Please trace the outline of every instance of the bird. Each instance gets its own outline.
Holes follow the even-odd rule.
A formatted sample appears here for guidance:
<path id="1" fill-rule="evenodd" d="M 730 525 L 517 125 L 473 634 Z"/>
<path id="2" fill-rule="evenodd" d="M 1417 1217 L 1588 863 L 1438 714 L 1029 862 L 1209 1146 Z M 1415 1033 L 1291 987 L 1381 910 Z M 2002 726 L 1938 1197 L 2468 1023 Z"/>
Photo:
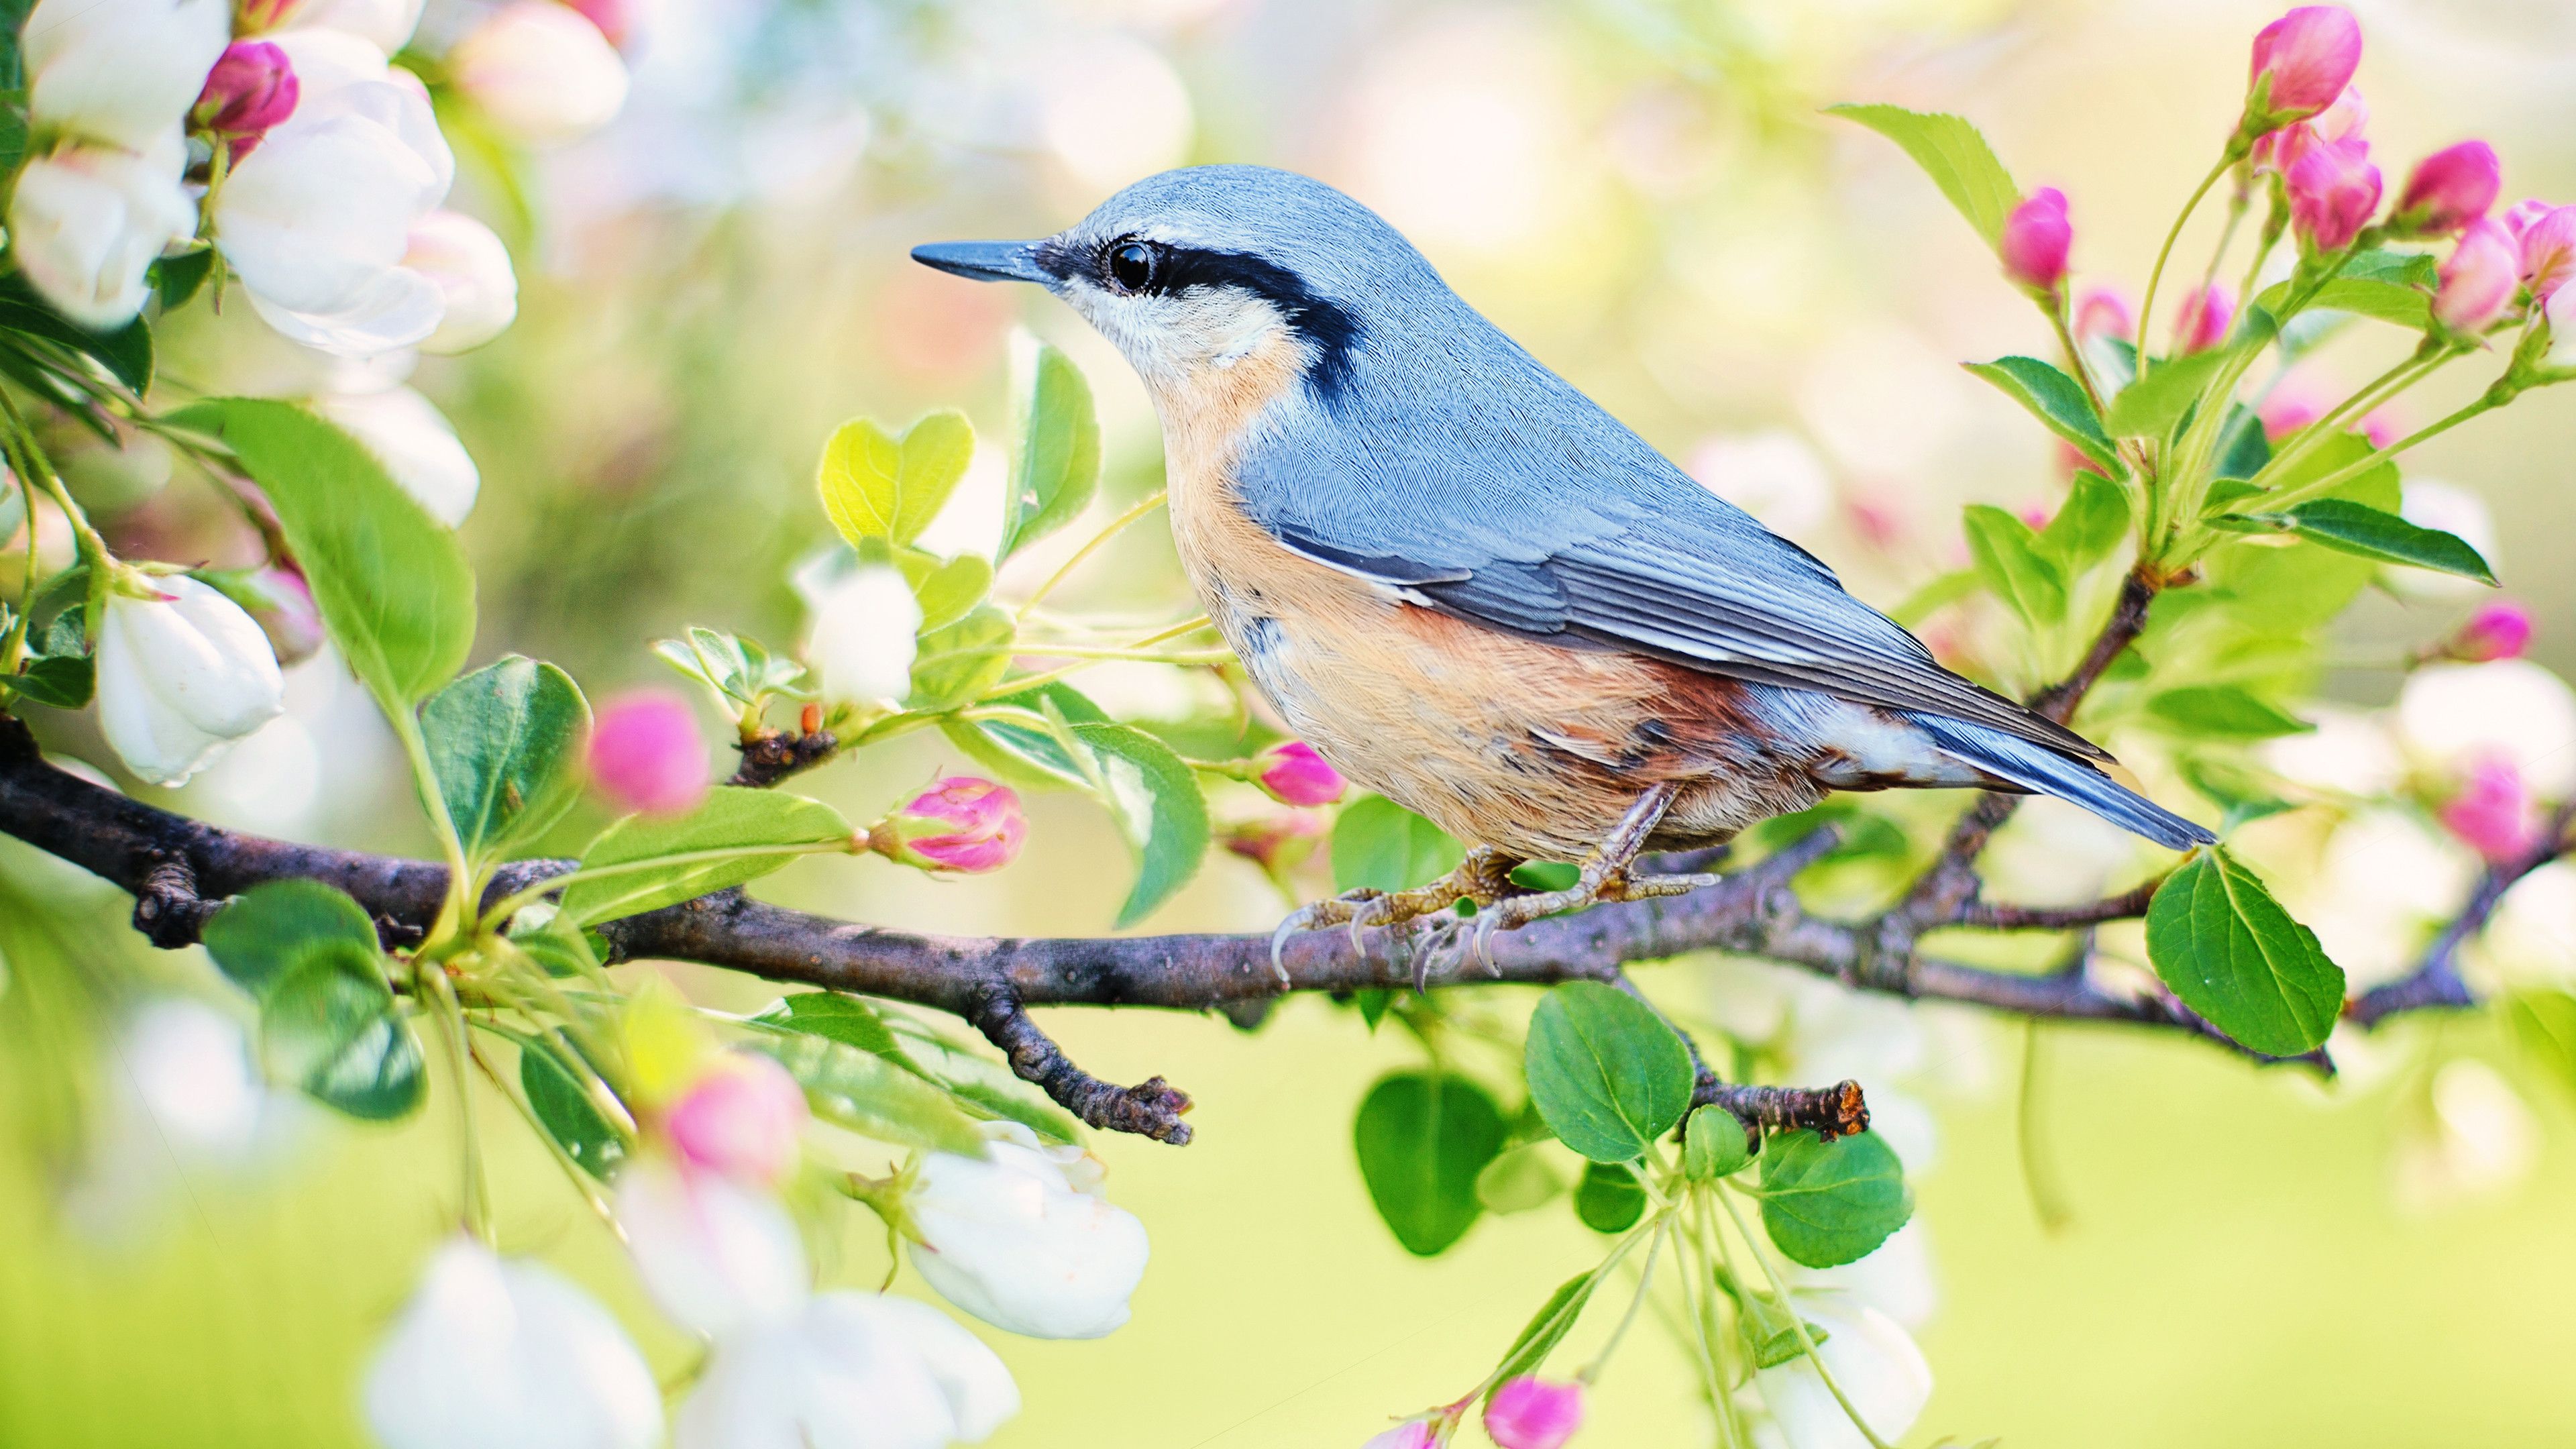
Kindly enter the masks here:
<path id="1" fill-rule="evenodd" d="M 2212 834 L 2105 774 L 2108 753 L 2065 726 L 1944 668 L 1910 632 L 1848 592 L 1830 567 L 1695 480 L 1470 306 L 1393 226 L 1344 192 L 1292 171 L 1208 164 L 1167 171 L 1126 186 L 1073 227 L 1039 240 L 930 243 L 911 250 L 916 262 L 966 278 L 1043 286 L 1116 345 L 1152 395 L 1165 440 L 1170 528 L 1193 591 L 1280 719 L 1345 775 L 1469 843 L 1457 871 L 1418 890 L 1356 893 L 1307 905 L 1279 929 L 1395 924 L 1475 903 L 1477 939 L 1592 902 L 1680 894 L 1715 877 L 1638 869 L 1642 852 L 1703 849 L 1837 791 L 1961 787 L 2056 796 L 2173 851 L 2214 843 Z M 1532 860 L 1578 865 L 1574 882 L 1554 891 L 1517 886 L 1511 872 Z"/>

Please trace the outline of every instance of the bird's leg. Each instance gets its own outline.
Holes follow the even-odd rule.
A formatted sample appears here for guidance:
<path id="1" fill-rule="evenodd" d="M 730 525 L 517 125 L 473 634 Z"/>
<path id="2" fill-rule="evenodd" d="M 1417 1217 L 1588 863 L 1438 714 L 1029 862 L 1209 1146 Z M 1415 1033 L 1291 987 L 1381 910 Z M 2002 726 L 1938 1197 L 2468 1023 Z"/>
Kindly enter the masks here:
<path id="1" fill-rule="evenodd" d="M 1488 906 L 1480 903 L 1473 942 L 1478 955 L 1490 962 L 1489 941 L 1494 932 L 1515 928 L 1548 915 L 1578 909 L 1598 902 L 1640 899 L 1680 894 L 1716 882 L 1717 876 L 1705 874 L 1632 875 L 1629 870 L 1680 791 L 1679 783 L 1666 781 L 1648 788 L 1581 865 L 1576 883 L 1562 890 L 1509 895 Z"/>
<path id="2" fill-rule="evenodd" d="M 1470 848 L 1460 865 L 1443 878 L 1418 888 L 1389 892 L 1361 888 L 1309 904 L 1290 914 L 1273 933 L 1272 966 L 1284 986 L 1289 980 L 1282 957 L 1285 941 L 1294 932 L 1347 924 L 1355 953 L 1360 949 L 1360 932 L 1367 927 L 1403 925 L 1418 918 L 1452 912 L 1458 900 L 1469 900 L 1482 910 L 1522 890 L 1509 879 L 1521 858 L 1482 844 Z M 1416 985 L 1423 987 L 1423 970 L 1418 967 Z"/>

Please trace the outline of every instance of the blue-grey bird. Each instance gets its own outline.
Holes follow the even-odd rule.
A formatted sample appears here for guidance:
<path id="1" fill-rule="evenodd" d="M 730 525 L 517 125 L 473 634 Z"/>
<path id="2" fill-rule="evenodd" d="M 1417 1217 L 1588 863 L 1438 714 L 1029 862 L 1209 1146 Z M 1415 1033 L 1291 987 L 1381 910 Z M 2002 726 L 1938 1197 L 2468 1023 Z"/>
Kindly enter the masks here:
<path id="1" fill-rule="evenodd" d="M 1339 769 L 1478 847 L 1453 879 L 1405 898 L 1313 907 L 1293 922 L 1392 921 L 1474 897 L 1487 930 L 1597 899 L 1668 893 L 1705 879 L 1632 875 L 1639 850 L 1703 847 L 1837 790 L 1965 786 L 2055 795 L 2171 849 L 2213 838 L 2101 772 L 2108 754 L 2070 730 L 1943 668 L 1908 631 L 1846 592 L 1831 568 L 1699 484 L 1467 305 L 1398 231 L 1345 194 L 1294 173 L 1231 164 L 1172 170 L 1129 186 L 1071 229 L 1034 242 L 954 242 L 915 248 L 915 260 L 966 277 L 1042 284 L 1115 342 L 1151 391 L 1165 432 L 1171 526 L 1194 590 L 1280 716 Z M 1513 896 L 1507 871 L 1524 859 L 1582 863 L 1571 891 Z"/>

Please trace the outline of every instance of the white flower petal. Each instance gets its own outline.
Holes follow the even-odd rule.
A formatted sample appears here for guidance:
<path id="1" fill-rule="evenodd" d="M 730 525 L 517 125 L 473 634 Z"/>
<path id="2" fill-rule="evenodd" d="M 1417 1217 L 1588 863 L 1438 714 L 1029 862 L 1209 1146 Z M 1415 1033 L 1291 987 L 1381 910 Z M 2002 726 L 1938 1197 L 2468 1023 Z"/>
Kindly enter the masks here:
<path id="1" fill-rule="evenodd" d="M 468 350 L 494 338 L 516 318 L 518 282 L 505 244 L 487 225 L 460 213 L 442 210 L 430 212 L 411 231 L 404 267 L 433 281 L 443 297 L 443 312 L 436 331 L 421 345 L 429 352 L 451 354 Z"/>
<path id="2" fill-rule="evenodd" d="M 489 16 L 457 44 L 447 60 L 455 81 L 499 126 L 524 141 L 541 145 L 573 139 L 609 122 L 623 106 L 629 84 L 625 64 L 598 28 L 567 6 L 548 0 L 515 0 Z"/>
<path id="3" fill-rule="evenodd" d="M 1892 1443 L 1905 1437 L 1929 1399 L 1933 1385 L 1929 1364 L 1906 1331 L 1886 1314 L 1833 1293 L 1792 1292 L 1792 1305 L 1804 1319 L 1827 1330 L 1818 1352 L 1840 1388 L 1881 1439 Z M 1867 1449 L 1868 1442 L 1808 1360 L 1803 1356 L 1756 1375 L 1759 1397 L 1791 1449 Z"/>
<path id="4" fill-rule="evenodd" d="M 911 1245 L 911 1260 L 931 1286 L 958 1307 L 1005 1330 L 1043 1338 L 1099 1338 L 1124 1324 L 1150 1254 L 1147 1234 L 1137 1217 L 1074 1185 L 1065 1160 L 1082 1161 L 1078 1149 L 1040 1149 L 1022 1128 L 1022 1140 L 995 1140 L 982 1160 L 935 1152 L 925 1157 L 905 1208 L 919 1239 Z M 1097 1176 L 1084 1172 L 1085 1185 L 1097 1188 Z"/>
<path id="5" fill-rule="evenodd" d="M 2432 665 L 2414 672 L 2397 703 L 2397 727 L 2404 744 L 2425 764 L 2449 773 L 2463 772 L 2485 755 L 2511 763 L 2541 796 L 2556 799 L 2576 790 L 2576 691 L 2541 665 L 2523 658 L 2476 664 Z"/>
<path id="6" fill-rule="evenodd" d="M 156 784 L 179 785 L 225 746 L 283 712 L 283 678 L 267 640 L 246 612 L 210 587 L 184 576 L 153 580 L 165 599 L 145 600 L 110 592 L 97 652 L 97 694 L 101 725 L 111 745 L 137 775 Z"/>
<path id="7" fill-rule="evenodd" d="M 386 469 L 395 482 L 441 522 L 455 528 L 469 515 L 479 494 L 479 469 L 444 417 L 426 397 L 406 386 L 367 393 L 329 393 L 313 399 L 315 410 L 351 433 Z"/>
<path id="8" fill-rule="evenodd" d="M 813 1297 L 794 1315 L 720 1340 L 707 1372 L 678 1412 L 674 1449 L 942 1449 L 964 1434 L 947 1392 L 909 1336 L 921 1325 L 909 1316 L 887 1311 L 892 1301 L 858 1293 L 834 1292 Z"/>
<path id="9" fill-rule="evenodd" d="M 174 125 L 144 154 L 76 145 L 29 161 L 19 176 L 9 204 L 8 223 L 13 255 L 31 282 L 62 314 L 85 326 L 102 329 L 121 326 L 138 314 L 147 296 L 146 269 L 169 245 L 193 233 L 197 211 L 180 182 L 185 143 Z"/>
<path id="10" fill-rule="evenodd" d="M 295 31 L 314 29 L 343 32 L 365 40 L 389 55 L 402 49 L 416 31 L 425 0 L 305 0 L 290 19 Z"/>
<path id="11" fill-rule="evenodd" d="M 889 1295 L 870 1299 L 878 1316 L 887 1320 L 920 1357 L 947 1400 L 956 1422 L 956 1438 L 969 1443 L 981 1443 L 1019 1411 L 1020 1396 L 1008 1369 L 990 1348 L 953 1318 L 924 1303 Z"/>
<path id="12" fill-rule="evenodd" d="M 158 144 L 163 134 L 178 128 L 230 38 L 230 0 L 39 0 L 26 19 L 22 52 L 29 85 L 28 106 L 35 125 L 65 131 L 83 140 L 139 152 Z"/>
<path id="13" fill-rule="evenodd" d="M 629 1163 L 617 1179 L 616 1212 L 643 1282 L 667 1315 L 689 1330 L 716 1336 L 739 1333 L 792 1316 L 806 1299 L 810 1282 L 803 1246 L 794 1221 L 777 1201 L 713 1174 L 689 1174 L 665 1159 L 647 1158 Z"/>
<path id="14" fill-rule="evenodd" d="M 918 647 L 916 636 L 922 618 L 918 602 L 900 573 L 888 566 L 855 567 L 831 581 L 815 603 L 807 653 L 824 696 L 831 701 L 900 699 L 911 691 L 910 673 Z"/>

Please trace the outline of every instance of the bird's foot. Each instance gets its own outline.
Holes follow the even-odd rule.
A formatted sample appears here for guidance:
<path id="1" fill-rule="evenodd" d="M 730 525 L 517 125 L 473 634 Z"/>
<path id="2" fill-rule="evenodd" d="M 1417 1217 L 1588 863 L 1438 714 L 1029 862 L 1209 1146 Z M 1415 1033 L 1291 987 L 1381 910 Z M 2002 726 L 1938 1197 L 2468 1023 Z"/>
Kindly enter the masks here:
<path id="1" fill-rule="evenodd" d="M 1521 890 L 1508 879 L 1520 859 L 1482 845 L 1471 848 L 1462 863 L 1445 877 L 1418 888 L 1389 892 L 1361 888 L 1304 906 L 1287 917 L 1273 933 L 1271 954 L 1274 971 L 1283 987 L 1291 983 L 1283 961 L 1284 946 L 1291 933 L 1347 925 L 1355 954 L 1363 949 L 1360 932 L 1372 926 L 1399 927 L 1424 917 L 1448 917 L 1442 924 L 1444 934 L 1455 929 L 1455 908 L 1461 900 L 1472 902 L 1481 910 Z M 1425 989 L 1431 951 L 1415 955 L 1416 990 Z"/>
<path id="2" fill-rule="evenodd" d="M 1468 946 L 1476 958 L 1499 975 L 1490 947 L 1494 935 L 1558 913 L 1578 910 L 1600 902 L 1648 899 L 1682 894 L 1718 881 L 1714 874 L 1633 874 L 1630 868 L 1677 793 L 1671 784 L 1660 784 L 1648 790 L 1580 866 L 1577 881 L 1562 890 L 1514 893 L 1478 909 Z"/>

